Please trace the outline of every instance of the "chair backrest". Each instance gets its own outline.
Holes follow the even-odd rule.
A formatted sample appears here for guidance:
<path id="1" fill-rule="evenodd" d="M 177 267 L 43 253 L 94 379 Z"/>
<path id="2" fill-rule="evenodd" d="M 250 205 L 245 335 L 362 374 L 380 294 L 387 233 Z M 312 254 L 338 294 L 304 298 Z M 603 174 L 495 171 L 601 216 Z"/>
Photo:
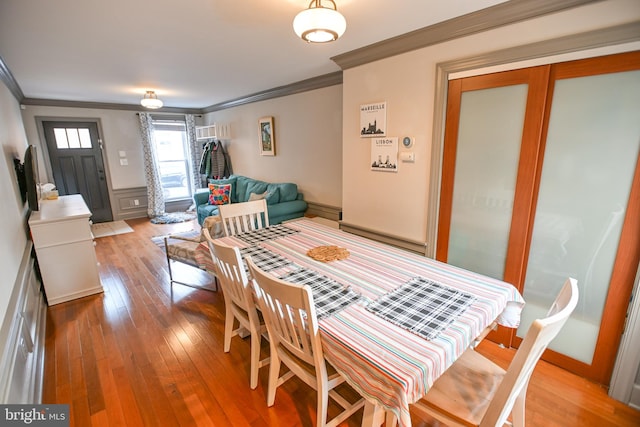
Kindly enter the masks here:
<path id="1" fill-rule="evenodd" d="M 215 267 L 218 282 L 222 288 L 226 304 L 230 303 L 245 312 L 251 317 L 255 311 L 255 305 L 247 274 L 244 267 L 239 249 L 235 247 L 228 246 L 212 239 L 208 230 L 203 229 L 203 233 L 207 241 Z M 256 318 L 251 320 L 258 321 L 256 312 Z"/>
<path id="2" fill-rule="evenodd" d="M 480 426 L 490 426 L 503 425 L 514 405 L 515 400 L 527 387 L 531 374 L 542 354 L 549 344 L 558 334 L 577 305 L 578 299 L 578 292 L 577 281 L 570 277 L 565 282 L 560 292 L 548 312 L 547 317 L 535 320 L 530 327 L 493 398 L 482 421 Z"/>
<path id="3" fill-rule="evenodd" d="M 220 216 L 226 236 L 234 235 L 269 226 L 268 210 L 266 200 L 262 199 L 253 201 L 220 205 L 218 208 Z"/>
<path id="4" fill-rule="evenodd" d="M 320 369 L 325 369 L 324 358 L 320 338 L 316 313 L 310 286 L 286 282 L 268 274 L 255 265 L 249 256 L 245 258 L 253 279 L 254 291 L 268 331 L 270 341 L 275 348 L 282 347 L 291 355 L 307 364 L 315 366 L 316 372 Z M 323 375 L 326 376 L 326 370 Z"/>

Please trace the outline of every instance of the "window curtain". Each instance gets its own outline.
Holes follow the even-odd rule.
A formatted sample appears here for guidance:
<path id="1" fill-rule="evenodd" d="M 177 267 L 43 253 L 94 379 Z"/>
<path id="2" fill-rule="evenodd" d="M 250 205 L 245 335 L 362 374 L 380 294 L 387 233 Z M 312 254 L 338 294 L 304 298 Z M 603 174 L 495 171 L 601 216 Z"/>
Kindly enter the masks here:
<path id="1" fill-rule="evenodd" d="M 202 153 L 202 147 L 199 146 L 196 136 L 195 115 L 191 114 L 185 115 L 186 127 L 186 135 L 187 133 L 189 151 L 191 166 L 191 172 L 190 176 L 191 182 L 191 187 L 194 193 L 197 189 L 202 187 L 202 178 L 199 172 L 200 166 L 200 161 Z"/>
<path id="2" fill-rule="evenodd" d="M 157 165 L 157 156 L 153 136 L 153 127 L 151 114 L 147 113 L 139 113 L 140 125 L 144 159 L 145 175 L 147 186 L 147 191 L 148 205 L 147 212 L 149 217 L 152 218 L 165 214 L 165 204 L 160 175 Z"/>

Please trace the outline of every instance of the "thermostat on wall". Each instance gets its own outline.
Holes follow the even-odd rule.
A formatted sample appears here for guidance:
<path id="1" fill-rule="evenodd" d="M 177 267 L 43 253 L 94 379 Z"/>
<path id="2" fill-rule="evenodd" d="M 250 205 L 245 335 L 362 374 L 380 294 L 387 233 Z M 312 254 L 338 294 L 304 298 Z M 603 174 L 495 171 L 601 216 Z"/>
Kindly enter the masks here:
<path id="1" fill-rule="evenodd" d="M 405 148 L 409 148 L 413 145 L 414 139 L 414 138 L 407 136 L 406 136 L 402 139 L 402 143 Z"/>

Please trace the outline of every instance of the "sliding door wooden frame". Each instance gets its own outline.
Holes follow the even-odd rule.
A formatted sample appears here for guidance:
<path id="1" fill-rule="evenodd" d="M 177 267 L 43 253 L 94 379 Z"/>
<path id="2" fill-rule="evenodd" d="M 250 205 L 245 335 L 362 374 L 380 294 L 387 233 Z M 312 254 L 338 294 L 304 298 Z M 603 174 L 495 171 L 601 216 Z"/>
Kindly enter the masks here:
<path id="1" fill-rule="evenodd" d="M 457 149 L 457 145 L 462 93 L 472 91 L 523 84 L 527 85 L 526 117 L 524 118 L 514 196 L 512 217 L 502 280 L 512 284 L 523 292 L 526 259 L 523 255 L 531 240 L 531 229 L 530 224 L 534 207 L 531 195 L 535 185 L 536 169 L 539 165 L 542 125 L 550 66 L 541 66 L 450 81 L 443 155 L 440 207 L 438 225 L 438 237 L 436 259 L 446 263 L 448 259 L 448 245 L 451 220 Z M 489 338 L 506 346 L 511 346 L 513 337 L 511 329 L 500 327 L 496 332 L 492 332 Z"/>
<path id="2" fill-rule="evenodd" d="M 548 361 L 568 369 L 575 373 L 592 379 L 602 384 L 609 385 L 618 351 L 610 351 L 619 347 L 636 276 L 640 258 L 640 193 L 640 152 L 639 152 L 617 251 L 604 308 L 595 350 L 591 364 L 581 362 L 552 350 L 546 350 L 544 358 Z M 548 100 L 544 117 L 544 123 L 540 158 L 535 181 L 536 183 L 531 214 L 532 219 L 535 215 L 535 209 L 539 193 L 539 185 L 551 111 L 552 100 L 556 81 L 566 79 L 629 71 L 640 70 L 640 51 L 567 62 L 552 65 L 548 93 Z M 523 339 L 516 337 L 514 332 L 514 346 L 518 347 Z M 525 263 L 529 256 L 529 243 L 526 248 Z M 530 241 L 533 224 L 533 220 L 530 225 L 529 236 Z"/>
<path id="3" fill-rule="evenodd" d="M 513 284 L 523 293 L 544 160 L 544 155 L 555 85 L 557 80 L 636 70 L 640 70 L 640 51 L 587 59 L 449 81 L 449 94 L 443 151 L 442 176 L 436 257 L 439 261 L 447 262 L 452 209 L 458 134 L 462 94 L 467 91 L 485 89 L 524 83 L 529 85 L 526 112 L 521 143 L 512 214 L 503 280 Z M 600 324 L 600 330 L 591 364 L 585 363 L 548 349 L 544 356 L 546 360 L 603 384 L 609 384 L 617 353 L 611 350 L 619 347 L 640 258 L 640 163 L 639 152 L 634 175 L 612 274 Z M 501 328 L 488 338 L 505 345 L 518 347 L 522 340 L 513 329 Z"/>

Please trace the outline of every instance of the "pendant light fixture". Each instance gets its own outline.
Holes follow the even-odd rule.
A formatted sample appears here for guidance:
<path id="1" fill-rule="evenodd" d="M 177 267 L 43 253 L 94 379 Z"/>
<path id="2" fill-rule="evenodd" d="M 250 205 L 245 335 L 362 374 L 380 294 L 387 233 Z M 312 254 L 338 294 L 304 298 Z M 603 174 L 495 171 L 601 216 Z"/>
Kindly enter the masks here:
<path id="1" fill-rule="evenodd" d="M 304 40 L 311 43 L 323 43 L 337 40 L 346 31 L 346 21 L 343 15 L 338 12 L 336 4 L 333 0 L 325 0 L 324 3 L 331 3 L 330 7 L 323 6 L 323 0 L 312 0 L 309 4 L 308 9 L 301 12 L 296 16 L 293 22 L 293 27 L 296 34 Z"/>
<path id="2" fill-rule="evenodd" d="M 162 107 L 163 106 L 163 102 L 159 99 L 158 100 L 157 96 L 154 91 L 150 91 L 148 90 L 141 101 L 141 105 L 146 108 L 153 109 L 157 109 Z"/>

